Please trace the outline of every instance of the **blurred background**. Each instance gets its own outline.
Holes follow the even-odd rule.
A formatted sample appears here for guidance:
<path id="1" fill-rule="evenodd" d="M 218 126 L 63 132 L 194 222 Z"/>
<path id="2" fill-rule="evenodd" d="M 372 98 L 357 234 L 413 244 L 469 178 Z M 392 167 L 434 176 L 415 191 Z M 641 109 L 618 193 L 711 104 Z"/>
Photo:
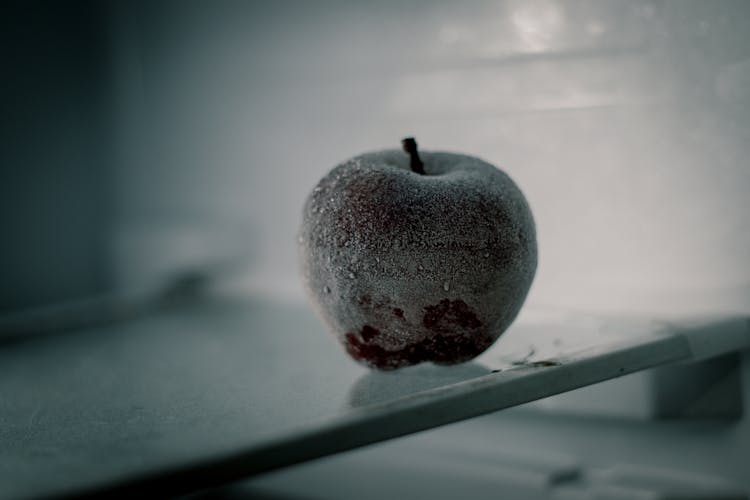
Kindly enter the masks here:
<path id="1" fill-rule="evenodd" d="M 33 0 L 0 4 L 0 329 L 12 332 L 52 308 L 77 321 L 107 304 L 195 289 L 297 302 L 305 300 L 297 273 L 296 234 L 305 197 L 329 169 L 356 153 L 398 146 L 402 136 L 415 136 L 423 149 L 455 151 L 479 156 L 507 171 L 527 195 L 537 223 L 541 262 L 527 304 L 589 311 L 744 312 L 750 308 L 750 2 L 743 0 L 537 0 L 229 1 L 125 0 L 59 2 Z M 460 455 L 493 446 L 487 435 L 516 450 L 531 451 L 565 469 L 551 452 L 563 450 L 593 465 L 614 462 L 640 463 L 727 475 L 747 487 L 748 418 L 717 423 L 632 421 L 632 400 L 659 400 L 654 388 L 667 387 L 670 394 L 699 385 L 689 367 L 661 386 L 649 378 L 611 383 L 598 393 L 575 392 L 574 409 L 606 408 L 612 416 L 566 417 L 557 406 L 553 415 L 502 413 L 351 455 L 260 479 L 256 485 L 309 499 L 311 485 L 347 484 L 356 497 L 369 477 L 372 497 L 393 496 L 386 480 L 416 464 L 419 486 L 440 475 L 432 490 L 455 499 L 448 482 L 460 491 L 480 476 Z M 732 361 L 738 394 L 750 379 L 748 354 Z M 31 379 L 28 399 L 46 403 Z M 235 361 L 248 378 L 258 375 L 245 367 L 241 349 Z M 497 480 L 487 484 L 486 498 L 497 498 Z M 747 398 L 736 397 L 736 414 L 747 411 Z"/>
<path id="2" fill-rule="evenodd" d="M 365 151 L 397 147 L 402 136 L 415 135 L 423 148 L 464 152 L 479 156 L 507 171 L 527 194 L 538 224 L 540 266 L 528 303 L 592 309 L 649 308 L 678 304 L 708 309 L 736 309 L 750 304 L 750 164 L 750 3 L 743 1 L 558 1 L 554 0 L 388 1 L 160 2 L 24 2 L 1 7 L 0 182 L 0 313 L 110 293 L 147 293 L 190 279 L 235 291 L 301 300 L 295 237 L 304 198 L 320 177 L 340 161 Z"/>

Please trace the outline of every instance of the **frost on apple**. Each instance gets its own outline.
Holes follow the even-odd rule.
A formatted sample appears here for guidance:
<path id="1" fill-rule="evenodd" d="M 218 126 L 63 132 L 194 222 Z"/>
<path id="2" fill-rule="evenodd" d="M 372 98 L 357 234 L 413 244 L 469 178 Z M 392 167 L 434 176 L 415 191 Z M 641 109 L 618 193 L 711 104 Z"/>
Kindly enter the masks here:
<path id="1" fill-rule="evenodd" d="M 421 153 L 423 175 L 411 169 L 412 158 L 397 149 L 361 155 L 336 167 L 319 182 L 306 201 L 300 233 L 300 255 L 306 288 L 316 310 L 352 358 L 373 368 L 392 369 L 424 362 L 452 364 L 468 361 L 487 349 L 508 327 L 519 312 L 534 277 L 537 261 L 536 235 L 532 215 L 523 194 L 506 174 L 484 161 L 469 156 L 447 153 Z"/>

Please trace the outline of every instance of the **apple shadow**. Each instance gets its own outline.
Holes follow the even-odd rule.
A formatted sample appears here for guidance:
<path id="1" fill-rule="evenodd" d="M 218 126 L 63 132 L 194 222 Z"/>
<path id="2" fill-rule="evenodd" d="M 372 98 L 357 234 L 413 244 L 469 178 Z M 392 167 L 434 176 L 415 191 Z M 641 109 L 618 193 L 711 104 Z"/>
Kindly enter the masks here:
<path id="1" fill-rule="evenodd" d="M 347 404 L 350 409 L 375 404 L 382 403 L 427 390 L 460 382 L 482 376 L 490 373 L 490 369 L 475 362 L 451 366 L 442 366 L 429 363 L 425 363 L 392 371 L 370 371 L 358 379 L 352 386 L 349 392 Z"/>

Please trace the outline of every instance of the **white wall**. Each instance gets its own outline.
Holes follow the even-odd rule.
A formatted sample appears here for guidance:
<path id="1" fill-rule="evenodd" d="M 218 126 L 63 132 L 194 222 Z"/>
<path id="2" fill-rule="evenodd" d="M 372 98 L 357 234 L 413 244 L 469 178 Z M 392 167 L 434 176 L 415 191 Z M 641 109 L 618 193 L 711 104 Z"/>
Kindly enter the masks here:
<path id="1" fill-rule="evenodd" d="M 212 251 L 251 264 L 232 274 L 243 288 L 299 296 L 294 238 L 304 197 L 328 168 L 350 156 L 368 150 L 397 146 L 401 136 L 415 135 L 423 148 L 462 151 L 480 156 L 504 168 L 526 192 L 537 219 L 541 262 L 530 302 L 588 308 L 656 307 L 665 295 L 691 307 L 739 309 L 750 305 L 750 203 L 746 194 L 750 185 L 750 6 L 747 2 L 483 1 L 321 2 L 232 3 L 169 2 L 132 9 L 131 42 L 140 45 L 136 62 L 142 78 L 122 94 L 127 103 L 143 106 L 146 144 L 145 161 L 128 163 L 120 186 L 124 218 L 122 275 L 136 282 L 144 262 L 153 262 L 146 275 L 154 277 L 180 253 L 182 263 L 211 261 Z M 143 233 L 169 234 L 172 227 L 182 244 L 154 243 L 151 250 L 127 247 L 144 244 Z M 138 254 L 163 256 L 158 262 Z"/>

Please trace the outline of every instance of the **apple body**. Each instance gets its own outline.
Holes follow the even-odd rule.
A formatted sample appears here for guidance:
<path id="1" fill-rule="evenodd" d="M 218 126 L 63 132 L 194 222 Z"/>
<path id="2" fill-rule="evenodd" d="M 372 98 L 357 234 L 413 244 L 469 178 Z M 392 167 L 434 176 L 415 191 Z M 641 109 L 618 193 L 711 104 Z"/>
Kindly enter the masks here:
<path id="1" fill-rule="evenodd" d="M 304 283 L 316 310 L 353 359 L 368 366 L 386 370 L 426 362 L 453 364 L 469 361 L 490 347 L 515 319 L 529 291 L 537 266 L 536 230 L 530 207 L 519 188 L 505 173 L 490 164 L 467 155 L 439 152 L 421 152 L 424 175 L 410 169 L 410 157 L 400 150 L 387 150 L 360 155 L 333 168 L 316 186 L 306 201 L 298 240 Z"/>

